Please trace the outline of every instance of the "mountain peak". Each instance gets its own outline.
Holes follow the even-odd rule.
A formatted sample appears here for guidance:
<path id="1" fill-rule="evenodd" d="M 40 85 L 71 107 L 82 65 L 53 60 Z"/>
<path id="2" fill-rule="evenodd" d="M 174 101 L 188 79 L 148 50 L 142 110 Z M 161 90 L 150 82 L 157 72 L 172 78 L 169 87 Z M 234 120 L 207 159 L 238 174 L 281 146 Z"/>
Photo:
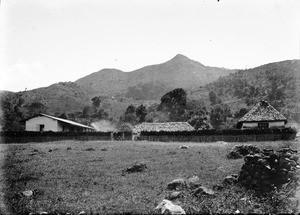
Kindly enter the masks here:
<path id="1" fill-rule="evenodd" d="M 181 63 L 179 64 L 186 63 L 190 63 L 195 64 L 195 63 L 200 65 L 203 66 L 204 66 L 204 65 L 187 57 L 186 56 L 181 54 L 178 54 L 170 60 L 170 62 Z"/>
<path id="2" fill-rule="evenodd" d="M 189 58 L 181 54 L 178 54 L 173 58 L 170 60 L 191 60 Z"/>

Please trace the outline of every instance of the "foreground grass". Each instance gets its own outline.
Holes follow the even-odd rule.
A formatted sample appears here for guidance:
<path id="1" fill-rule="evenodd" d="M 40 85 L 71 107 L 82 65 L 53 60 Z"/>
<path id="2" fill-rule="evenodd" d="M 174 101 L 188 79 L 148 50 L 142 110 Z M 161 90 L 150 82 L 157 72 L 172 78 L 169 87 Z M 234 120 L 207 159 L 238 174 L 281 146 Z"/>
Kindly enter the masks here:
<path id="1" fill-rule="evenodd" d="M 87 142 L 64 141 L 58 142 L 19 144 L 2 145 L 1 155 L 5 157 L 2 166 L 3 177 L 1 181 L 7 210 L 14 214 L 25 214 L 42 211 L 63 213 L 70 212 L 76 214 L 83 210 L 89 213 L 153 213 L 153 210 L 161 200 L 165 198 L 166 192 L 166 184 L 176 178 L 187 178 L 193 175 L 197 175 L 203 185 L 209 188 L 221 183 L 226 176 L 234 173 L 238 173 L 244 162 L 243 159 L 231 160 L 226 158 L 227 152 L 235 145 L 240 143 L 185 143 L 189 149 L 178 149 L 184 143 L 137 142 L 103 142 L 99 141 Z M 287 210 L 288 206 L 281 201 L 276 202 L 256 196 L 253 192 L 237 186 L 231 186 L 217 192 L 216 197 L 192 197 L 188 191 L 184 191 L 185 195 L 174 202 L 183 207 L 187 213 L 232 213 L 237 210 L 243 213 L 277 213 L 292 212 Z M 275 149 L 287 146 L 294 148 L 299 148 L 297 141 L 285 142 L 275 142 L 251 143 L 263 148 L 271 148 Z M 122 175 L 122 170 L 137 162 L 145 162 L 148 168 L 145 172 Z M 35 196 L 28 198 L 21 197 L 17 194 L 26 190 L 35 190 Z"/>

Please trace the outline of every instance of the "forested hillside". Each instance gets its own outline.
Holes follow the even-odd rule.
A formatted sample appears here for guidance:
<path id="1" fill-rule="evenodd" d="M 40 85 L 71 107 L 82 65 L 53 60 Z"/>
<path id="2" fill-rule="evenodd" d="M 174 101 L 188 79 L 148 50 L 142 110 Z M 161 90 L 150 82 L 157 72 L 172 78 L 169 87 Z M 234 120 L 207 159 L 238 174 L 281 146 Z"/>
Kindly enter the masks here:
<path id="1" fill-rule="evenodd" d="M 248 110 L 256 103 L 263 99 L 269 101 L 274 107 L 280 111 L 290 120 L 299 122 L 300 106 L 299 92 L 300 86 L 300 77 L 299 60 L 288 60 L 290 61 L 285 61 L 267 64 L 262 66 L 251 69 L 237 71 L 237 72 L 224 77 L 221 77 L 217 80 L 201 88 L 190 90 L 190 98 L 197 100 L 197 99 L 202 98 L 206 105 L 214 106 L 220 103 L 228 105 L 232 112 L 236 112 L 243 108 Z"/>
<path id="2" fill-rule="evenodd" d="M 87 124 L 102 120 L 107 120 L 119 125 L 125 122 L 133 124 L 144 122 L 187 121 L 195 127 L 201 129 L 213 128 L 217 129 L 234 128 L 238 120 L 258 102 L 263 99 L 268 101 L 287 118 L 289 122 L 300 122 L 300 101 L 299 96 L 300 82 L 299 60 L 290 60 L 263 65 L 252 69 L 237 71 L 226 76 L 221 76 L 216 80 L 207 84 L 192 82 L 189 86 L 176 88 L 168 88 L 163 84 L 154 82 L 142 83 L 137 79 L 135 85 L 129 86 L 123 93 L 117 92 L 112 95 L 101 94 L 92 87 L 81 85 L 71 82 L 61 82 L 50 86 L 16 93 L 8 92 L 1 92 L 1 107 L 0 118 L 2 129 L 17 130 L 22 128 L 21 122 L 28 117 L 41 112 Z M 177 62 L 191 62 L 180 56 L 170 61 L 174 70 L 181 67 Z M 165 81 L 167 82 L 174 77 L 169 75 Z M 117 84 L 119 79 L 113 80 Z M 118 88 L 111 85 L 114 90 Z M 178 70 L 173 72 L 178 75 Z M 140 73 L 141 77 L 146 74 Z"/>

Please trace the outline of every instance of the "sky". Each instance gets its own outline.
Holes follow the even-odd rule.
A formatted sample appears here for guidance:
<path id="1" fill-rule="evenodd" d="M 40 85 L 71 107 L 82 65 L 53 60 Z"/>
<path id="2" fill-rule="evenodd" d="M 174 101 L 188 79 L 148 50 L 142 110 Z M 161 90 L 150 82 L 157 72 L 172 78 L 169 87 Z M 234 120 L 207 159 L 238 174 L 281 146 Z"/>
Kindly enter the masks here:
<path id="1" fill-rule="evenodd" d="M 230 69 L 240 69 L 251 68 L 273 62 L 286 60 L 299 59 L 300 51 L 300 0 L 156 0 L 6 0 L 2 0 L 0 7 L 0 90 L 21 91 L 47 86 L 62 81 L 73 81 L 105 68 L 115 68 L 127 72 L 135 70 L 145 66 L 162 63 L 171 59 L 177 54 L 182 54 L 207 66 L 223 67 Z"/>

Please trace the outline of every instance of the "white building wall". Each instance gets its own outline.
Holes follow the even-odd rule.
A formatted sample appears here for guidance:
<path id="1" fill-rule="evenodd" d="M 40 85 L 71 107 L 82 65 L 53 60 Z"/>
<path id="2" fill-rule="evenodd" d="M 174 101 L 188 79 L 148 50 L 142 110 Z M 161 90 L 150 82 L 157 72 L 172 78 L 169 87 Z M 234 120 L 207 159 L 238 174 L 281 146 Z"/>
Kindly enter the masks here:
<path id="1" fill-rule="evenodd" d="M 268 122 L 269 124 L 269 128 L 281 127 L 285 125 L 285 122 L 283 121 L 277 121 L 273 122 Z M 242 126 L 242 128 L 253 128 L 258 127 L 258 123 L 256 122 L 244 122 Z"/>
<path id="2" fill-rule="evenodd" d="M 250 122 L 252 123 L 247 122 L 243 122 L 242 127 L 243 128 L 253 128 L 258 127 L 258 123 L 256 122 Z"/>
<path id="3" fill-rule="evenodd" d="M 33 118 L 32 118 L 26 121 L 25 128 L 26 131 L 40 131 L 40 125 L 44 125 L 44 131 L 60 131 L 58 125 L 58 121 L 44 116 L 38 116 Z"/>
<path id="4" fill-rule="evenodd" d="M 276 122 L 269 122 L 269 128 L 277 127 L 281 127 L 285 125 L 284 121 L 278 121 Z"/>

